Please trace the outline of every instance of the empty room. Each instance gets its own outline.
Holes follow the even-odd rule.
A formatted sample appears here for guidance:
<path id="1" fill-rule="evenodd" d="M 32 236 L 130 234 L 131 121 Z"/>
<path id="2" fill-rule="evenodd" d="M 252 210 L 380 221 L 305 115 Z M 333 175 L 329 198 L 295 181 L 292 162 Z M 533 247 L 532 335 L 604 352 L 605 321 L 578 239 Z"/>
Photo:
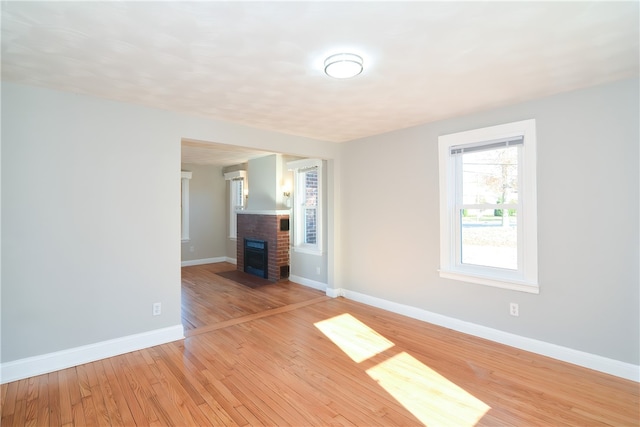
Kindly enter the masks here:
<path id="1" fill-rule="evenodd" d="M 640 5 L 637 1 L 545 2 L 210 1 L 116 2 L 2 1 L 1 26 L 0 422 L 4 425 L 148 425 L 443 426 L 640 425 Z"/>

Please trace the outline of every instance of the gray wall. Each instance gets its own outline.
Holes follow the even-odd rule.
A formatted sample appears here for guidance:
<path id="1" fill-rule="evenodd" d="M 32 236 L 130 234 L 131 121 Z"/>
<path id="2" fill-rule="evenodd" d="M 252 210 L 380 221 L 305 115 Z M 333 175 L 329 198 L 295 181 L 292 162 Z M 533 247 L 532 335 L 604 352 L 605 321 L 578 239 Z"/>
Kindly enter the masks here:
<path id="1" fill-rule="evenodd" d="M 331 159 L 331 170 L 327 218 L 330 258 L 329 284 L 521 335 L 639 365 L 639 245 L 638 208 L 639 182 L 638 81 L 624 81 L 339 145 L 67 93 L 2 83 L 2 219 L 1 283 L 2 363 L 180 324 L 180 139 L 220 142 L 303 157 Z M 440 279 L 437 273 L 439 252 L 437 136 L 527 118 L 538 119 L 538 194 L 540 295 L 533 295 Z M 163 301 L 163 316 L 151 317 L 151 303 Z M 520 303 L 520 318 L 508 316 L 508 303 Z"/>
<path id="2" fill-rule="evenodd" d="M 192 171 L 192 177 L 189 183 L 190 209 L 189 228 L 190 241 L 182 243 L 182 261 L 197 260 L 211 258 L 226 257 L 227 226 L 226 221 L 227 215 L 226 185 L 221 166 L 187 164 L 182 164 L 182 171 Z"/>
<path id="3" fill-rule="evenodd" d="M 338 152 L 335 144 L 95 98 L 2 82 L 2 149 L 1 348 L 2 363 L 178 325 L 180 321 L 180 143 L 182 138 L 211 141 L 303 156 L 332 158 Z M 162 316 L 151 316 L 153 302 L 162 302 Z"/>
<path id="4" fill-rule="evenodd" d="M 279 184 L 278 155 L 274 154 L 250 160 L 248 163 L 247 173 L 248 177 L 248 197 L 246 205 L 246 210 L 277 210 L 277 191 Z"/>
<path id="5" fill-rule="evenodd" d="M 180 214 L 180 136 L 168 125 L 170 114 L 95 99 L 10 85 L 2 83 L 2 363 L 180 324 L 180 272 L 179 268 Z M 162 302 L 162 316 L 151 316 L 153 302 Z"/>
<path id="6" fill-rule="evenodd" d="M 341 178 L 341 253 L 344 260 L 340 274 L 342 286 L 354 291 L 512 333 L 634 364 L 639 363 L 639 189 L 639 93 L 637 80 L 629 80 L 412 128 L 343 144 Z M 531 118 L 537 119 L 538 155 L 539 296 L 439 278 L 438 135 Z M 520 317 L 511 317 L 508 311 L 510 301 L 520 303 Z"/>

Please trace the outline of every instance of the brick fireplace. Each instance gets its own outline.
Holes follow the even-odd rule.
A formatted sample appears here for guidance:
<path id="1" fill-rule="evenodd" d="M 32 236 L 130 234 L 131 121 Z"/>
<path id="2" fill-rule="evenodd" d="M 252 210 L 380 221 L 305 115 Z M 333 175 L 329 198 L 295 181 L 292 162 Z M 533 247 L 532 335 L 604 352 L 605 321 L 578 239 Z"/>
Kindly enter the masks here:
<path id="1" fill-rule="evenodd" d="M 238 212 L 237 223 L 237 269 L 245 272 L 245 240 L 253 241 L 265 241 L 267 259 L 266 278 L 273 282 L 285 279 L 289 276 L 289 213 L 284 214 L 277 211 L 266 213 L 246 211 Z M 254 271 L 247 271 L 254 275 Z"/>

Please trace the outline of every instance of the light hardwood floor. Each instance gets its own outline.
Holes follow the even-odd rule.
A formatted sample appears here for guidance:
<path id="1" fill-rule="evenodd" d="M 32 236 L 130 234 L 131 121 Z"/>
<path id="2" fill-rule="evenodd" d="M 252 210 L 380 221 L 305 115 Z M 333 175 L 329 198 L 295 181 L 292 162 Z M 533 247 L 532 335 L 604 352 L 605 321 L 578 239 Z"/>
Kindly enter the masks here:
<path id="1" fill-rule="evenodd" d="M 341 298 L 331 299 L 314 290 L 288 282 L 252 289 L 225 281 L 213 273 L 230 266 L 222 264 L 183 268 L 183 309 L 187 339 L 3 385 L 1 389 L 1 426 L 23 425 L 50 426 L 73 425 L 172 425 L 189 426 L 212 425 L 336 425 L 557 426 L 562 425 L 585 426 L 605 425 L 628 426 L 639 425 L 639 388 L 638 384 L 441 328 Z"/>

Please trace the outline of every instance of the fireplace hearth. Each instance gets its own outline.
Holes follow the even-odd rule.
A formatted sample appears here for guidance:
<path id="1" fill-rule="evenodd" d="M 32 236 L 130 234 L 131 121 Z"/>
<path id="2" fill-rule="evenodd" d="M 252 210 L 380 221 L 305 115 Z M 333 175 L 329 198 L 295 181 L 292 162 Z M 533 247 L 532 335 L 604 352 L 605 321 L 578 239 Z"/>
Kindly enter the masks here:
<path id="1" fill-rule="evenodd" d="M 245 272 L 263 278 L 268 278 L 268 249 L 267 242 L 263 240 L 244 238 L 244 263 L 245 261 L 244 270 Z"/>
<path id="2" fill-rule="evenodd" d="M 238 212 L 237 225 L 237 270 L 255 275 L 273 282 L 289 278 L 289 212 L 273 211 L 264 212 L 247 210 Z"/>

